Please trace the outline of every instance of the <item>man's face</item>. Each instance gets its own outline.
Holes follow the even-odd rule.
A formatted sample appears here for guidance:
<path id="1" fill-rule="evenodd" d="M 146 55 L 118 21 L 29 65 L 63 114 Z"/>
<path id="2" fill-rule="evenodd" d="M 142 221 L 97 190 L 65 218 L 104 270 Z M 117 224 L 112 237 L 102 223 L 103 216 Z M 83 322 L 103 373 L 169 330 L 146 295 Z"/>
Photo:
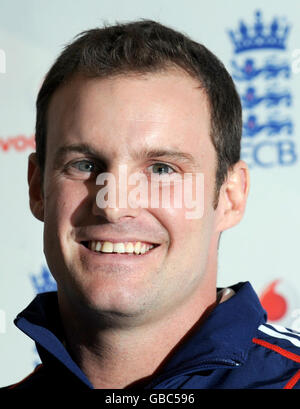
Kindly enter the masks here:
<path id="1" fill-rule="evenodd" d="M 216 256 L 218 235 L 215 224 L 216 214 L 213 208 L 216 166 L 216 154 L 210 138 L 210 115 L 206 96 L 196 80 L 180 72 L 171 71 L 140 76 L 132 75 L 105 79 L 88 79 L 78 76 L 57 91 L 52 98 L 48 113 L 47 154 L 44 178 L 44 249 L 48 264 L 57 282 L 60 296 L 74 305 L 81 303 L 93 310 L 142 319 L 149 319 L 183 305 L 193 297 L 200 297 L 207 288 L 207 283 L 215 280 L 212 268 Z M 167 172 L 204 174 L 204 212 L 201 218 L 186 218 L 186 208 L 165 207 L 161 205 L 157 208 L 128 206 L 100 209 L 95 202 L 100 188 L 96 183 L 96 177 L 102 170 L 115 176 L 117 193 L 119 188 L 118 173 L 120 165 L 126 165 L 128 178 L 133 173 L 144 173 L 151 184 L 151 173 Z M 143 254 L 103 253 L 95 251 L 96 241 L 153 243 L 155 247 Z M 176 151 L 184 155 L 159 154 L 155 151 Z"/>

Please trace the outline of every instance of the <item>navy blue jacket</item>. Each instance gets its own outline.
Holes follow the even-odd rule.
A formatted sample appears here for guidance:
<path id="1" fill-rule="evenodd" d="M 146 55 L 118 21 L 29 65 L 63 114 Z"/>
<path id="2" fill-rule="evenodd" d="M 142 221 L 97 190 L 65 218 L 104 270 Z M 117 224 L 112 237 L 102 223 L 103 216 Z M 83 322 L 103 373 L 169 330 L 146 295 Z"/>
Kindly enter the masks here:
<path id="1" fill-rule="evenodd" d="M 235 291 L 235 295 L 215 308 L 204 322 L 191 332 L 169 357 L 156 374 L 139 388 L 144 389 L 193 389 L 300 388 L 300 333 L 266 323 L 266 314 L 250 284 L 246 282 L 230 287 Z M 18 315 L 15 321 L 16 326 L 34 340 L 42 362 L 33 373 L 19 383 L 3 388 L 16 390 L 27 389 L 49 389 L 65 390 L 69 388 L 76 390 L 88 390 L 94 387 L 71 357 L 62 342 L 63 336 L 60 321 L 56 292 L 49 292 L 38 295 L 26 309 Z"/>

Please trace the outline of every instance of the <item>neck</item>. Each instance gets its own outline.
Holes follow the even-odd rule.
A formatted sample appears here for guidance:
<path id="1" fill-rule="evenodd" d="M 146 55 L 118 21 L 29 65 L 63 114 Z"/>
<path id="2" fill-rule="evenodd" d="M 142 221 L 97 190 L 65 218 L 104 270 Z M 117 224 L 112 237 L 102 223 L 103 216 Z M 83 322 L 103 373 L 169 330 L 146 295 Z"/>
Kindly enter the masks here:
<path id="1" fill-rule="evenodd" d="M 73 308 L 68 308 L 64 302 L 59 302 L 68 350 L 96 389 L 111 388 L 122 389 L 147 380 L 158 372 L 166 360 L 180 344 L 184 337 L 203 321 L 216 304 L 216 289 L 215 285 L 211 288 L 201 287 L 201 293 L 198 292 L 191 297 L 185 305 L 181 306 L 156 320 L 140 322 L 136 325 L 132 322 L 109 326 L 100 314 L 91 322 L 90 318 L 92 314 L 83 314 Z"/>

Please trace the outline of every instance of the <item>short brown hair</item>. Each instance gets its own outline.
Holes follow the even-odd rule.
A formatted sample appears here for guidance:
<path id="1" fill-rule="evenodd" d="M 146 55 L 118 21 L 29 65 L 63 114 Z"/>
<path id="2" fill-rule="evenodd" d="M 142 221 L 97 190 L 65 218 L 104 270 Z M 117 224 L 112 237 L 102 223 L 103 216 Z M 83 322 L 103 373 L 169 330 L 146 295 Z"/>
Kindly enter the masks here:
<path id="1" fill-rule="evenodd" d="M 198 43 L 181 33 L 154 21 L 148 20 L 140 20 L 134 22 L 118 24 L 89 30 L 78 35 L 73 42 L 66 46 L 47 74 L 39 92 L 36 105 L 37 109 L 36 126 L 36 151 L 38 163 L 43 172 L 46 158 L 47 124 L 47 112 L 50 100 L 53 94 L 59 86 L 65 83 L 76 73 L 81 73 L 89 77 L 109 77 L 115 75 L 130 73 L 150 73 L 166 69 L 171 66 L 180 68 L 199 81 L 208 96 L 211 118 L 211 138 L 217 154 L 216 175 L 216 196 L 214 205 L 216 208 L 219 190 L 227 176 L 227 171 L 240 159 L 240 145 L 242 129 L 241 108 L 240 100 L 231 77 L 219 59 L 203 45 Z"/>

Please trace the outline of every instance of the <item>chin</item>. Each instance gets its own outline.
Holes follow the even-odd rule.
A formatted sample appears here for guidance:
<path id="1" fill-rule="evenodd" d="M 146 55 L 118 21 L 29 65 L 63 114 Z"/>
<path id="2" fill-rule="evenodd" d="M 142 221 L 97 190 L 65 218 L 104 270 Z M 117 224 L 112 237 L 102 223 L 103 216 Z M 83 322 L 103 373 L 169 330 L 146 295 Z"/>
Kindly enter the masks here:
<path id="1" fill-rule="evenodd" d="M 72 304 L 75 304 L 84 315 L 88 317 L 102 317 L 107 319 L 119 321 L 121 320 L 126 321 L 126 317 L 132 320 L 137 319 L 146 313 L 150 303 L 145 294 L 141 291 L 137 291 L 137 288 L 126 287 L 123 285 L 104 285 L 103 282 L 99 283 L 92 282 L 88 286 L 84 285 L 72 292 L 74 297 Z"/>

